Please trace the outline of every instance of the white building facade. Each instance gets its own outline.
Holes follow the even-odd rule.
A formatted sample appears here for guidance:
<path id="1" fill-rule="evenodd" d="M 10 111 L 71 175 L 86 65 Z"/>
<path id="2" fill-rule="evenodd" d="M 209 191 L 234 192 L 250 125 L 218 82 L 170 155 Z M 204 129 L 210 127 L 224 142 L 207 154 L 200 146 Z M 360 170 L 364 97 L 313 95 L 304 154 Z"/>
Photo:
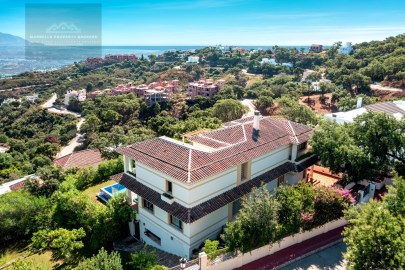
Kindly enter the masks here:
<path id="1" fill-rule="evenodd" d="M 68 106 L 71 98 L 73 98 L 79 102 L 87 100 L 86 99 L 86 90 L 84 89 L 82 89 L 80 90 L 69 91 L 65 94 L 64 103 L 67 107 Z"/>
<path id="2" fill-rule="evenodd" d="M 137 207 L 137 220 L 133 223 L 131 231 L 134 236 L 150 245 L 176 255 L 188 258 L 197 252 L 206 239 L 215 239 L 222 231 L 227 221 L 231 221 L 239 211 L 241 198 L 254 188 L 265 184 L 269 191 L 273 191 L 278 185 L 285 184 L 292 185 L 305 178 L 305 169 L 315 163 L 313 156 L 298 162 L 295 160 L 307 151 L 307 142 L 312 132 L 310 127 L 285 120 L 269 118 L 261 118 L 257 112 L 255 116 L 227 123 L 221 129 L 202 133 L 188 137 L 189 144 L 165 137 L 157 138 L 121 148 L 117 151 L 124 156 L 124 172 L 111 178 L 127 187 L 127 202 Z"/>

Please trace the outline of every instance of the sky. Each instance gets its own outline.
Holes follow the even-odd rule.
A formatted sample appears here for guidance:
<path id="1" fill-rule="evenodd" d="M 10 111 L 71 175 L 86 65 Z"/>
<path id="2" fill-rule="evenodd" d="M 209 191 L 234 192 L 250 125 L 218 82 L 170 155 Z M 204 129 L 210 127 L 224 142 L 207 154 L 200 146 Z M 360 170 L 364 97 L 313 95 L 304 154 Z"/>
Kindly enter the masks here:
<path id="1" fill-rule="evenodd" d="M 382 40 L 386 37 L 405 33 L 405 0 L 339 0 L 313 1 L 281 0 L 277 1 L 269 0 L 188 0 L 173 1 L 155 0 L 120 0 L 56 1 L 44 0 L 40 1 L 26 0 L 0 0 L 0 32 L 16 35 L 21 37 L 25 37 L 25 20 L 26 4 L 49 3 L 74 3 L 79 4 L 92 3 L 101 4 L 101 29 L 103 45 L 223 45 L 304 45 L 317 44 L 330 45 L 338 41 L 358 43 L 363 41 Z"/>

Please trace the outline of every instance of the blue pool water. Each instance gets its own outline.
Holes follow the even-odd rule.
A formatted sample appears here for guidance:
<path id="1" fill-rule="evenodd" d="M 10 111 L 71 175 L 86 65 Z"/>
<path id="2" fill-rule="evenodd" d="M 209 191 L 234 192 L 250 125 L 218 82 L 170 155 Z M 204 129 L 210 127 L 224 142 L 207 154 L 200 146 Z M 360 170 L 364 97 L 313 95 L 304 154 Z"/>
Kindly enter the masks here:
<path id="1" fill-rule="evenodd" d="M 125 191 L 125 186 L 122 185 L 118 183 L 117 184 L 111 185 L 103 188 L 105 191 L 111 194 L 114 192 L 112 192 L 113 188 L 117 190 L 117 192 L 119 192 L 120 193 Z"/>

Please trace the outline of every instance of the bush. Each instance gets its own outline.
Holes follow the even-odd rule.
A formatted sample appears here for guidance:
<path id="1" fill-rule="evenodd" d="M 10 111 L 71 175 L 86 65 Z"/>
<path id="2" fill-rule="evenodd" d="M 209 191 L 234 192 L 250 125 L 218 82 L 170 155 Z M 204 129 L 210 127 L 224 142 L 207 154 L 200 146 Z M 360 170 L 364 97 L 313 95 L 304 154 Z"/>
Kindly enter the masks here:
<path id="1" fill-rule="evenodd" d="M 151 270 L 156 264 L 157 266 L 157 258 L 154 251 L 150 252 L 146 252 L 146 244 L 145 247 L 141 251 L 130 254 L 131 260 L 128 264 L 132 269 L 137 270 Z"/>
<path id="2" fill-rule="evenodd" d="M 220 242 L 216 240 L 212 240 L 208 239 L 204 242 L 204 252 L 209 255 L 208 256 L 211 260 L 213 256 L 214 258 L 218 249 L 219 243 Z"/>
<path id="3" fill-rule="evenodd" d="M 98 254 L 94 256 L 79 263 L 79 265 L 74 269 L 77 270 L 91 270 L 95 269 L 100 270 L 122 270 L 123 268 L 121 260 L 121 258 L 118 252 L 111 252 L 109 255 L 107 252 L 104 248 L 101 248 Z"/>

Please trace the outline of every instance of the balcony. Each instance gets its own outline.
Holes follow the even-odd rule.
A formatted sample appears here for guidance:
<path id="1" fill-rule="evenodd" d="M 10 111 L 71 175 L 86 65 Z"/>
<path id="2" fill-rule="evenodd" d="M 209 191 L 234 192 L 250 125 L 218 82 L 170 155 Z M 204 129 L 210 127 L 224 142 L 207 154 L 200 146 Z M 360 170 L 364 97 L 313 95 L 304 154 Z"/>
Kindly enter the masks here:
<path id="1" fill-rule="evenodd" d="M 162 193 L 161 195 L 161 199 L 166 202 L 170 204 L 174 203 L 175 199 L 174 198 L 171 194 L 167 193 Z"/>

